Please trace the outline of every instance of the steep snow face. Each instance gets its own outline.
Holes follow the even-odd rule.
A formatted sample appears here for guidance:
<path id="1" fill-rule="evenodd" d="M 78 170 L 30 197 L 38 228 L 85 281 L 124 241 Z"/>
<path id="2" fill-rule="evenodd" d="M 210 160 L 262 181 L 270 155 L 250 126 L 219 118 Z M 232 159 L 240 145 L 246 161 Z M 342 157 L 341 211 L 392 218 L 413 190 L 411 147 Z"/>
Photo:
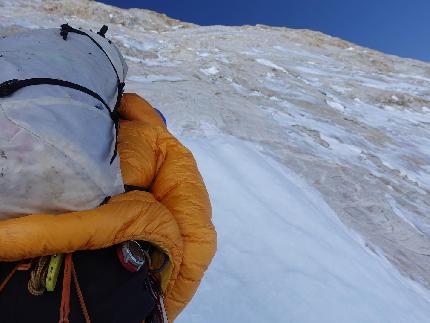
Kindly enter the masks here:
<path id="1" fill-rule="evenodd" d="M 218 252 L 194 300 L 176 322 L 188 322 L 270 322 L 331 323 L 335 322 L 366 323 L 419 323 L 428 321 L 430 293 L 424 291 L 425 298 L 387 262 L 370 251 L 362 240 L 352 232 L 347 230 L 317 191 L 284 167 L 261 153 L 261 147 L 216 133 L 205 138 L 181 138 L 196 156 L 199 167 L 206 181 L 213 204 L 214 221 L 218 231 Z"/>
<path id="2" fill-rule="evenodd" d="M 76 0 L 66 1 L 10 1 L 0 0 L 0 30 L 2 34 L 30 28 L 56 27 L 65 22 L 75 26 L 97 29 L 103 24 L 109 24 L 108 37 L 118 44 L 130 67 L 127 90 L 139 92 L 167 116 L 171 129 L 182 138 L 206 138 L 223 133 L 260 146 L 266 159 L 273 159 L 299 176 L 317 191 L 342 222 L 361 236 L 371 251 L 387 259 L 404 275 L 430 289 L 430 64 L 386 55 L 317 32 L 260 26 L 228 27 L 218 26 L 202 27 L 184 23 L 144 10 L 123 10 L 89 1 Z M 277 186 L 266 185 L 272 195 L 281 194 Z M 266 203 L 267 209 L 261 209 L 261 217 L 274 215 Z M 283 205 L 286 218 L 295 216 L 292 210 Z M 217 198 L 216 203 L 228 203 Z M 232 237 L 230 248 L 236 243 Z M 246 175 L 252 177 L 252 168 Z"/>

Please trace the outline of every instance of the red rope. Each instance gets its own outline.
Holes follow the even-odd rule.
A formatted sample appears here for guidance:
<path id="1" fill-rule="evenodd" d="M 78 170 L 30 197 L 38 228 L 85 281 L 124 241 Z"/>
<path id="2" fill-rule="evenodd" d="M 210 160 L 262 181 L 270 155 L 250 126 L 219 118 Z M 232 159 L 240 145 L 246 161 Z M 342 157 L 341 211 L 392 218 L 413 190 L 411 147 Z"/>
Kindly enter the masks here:
<path id="1" fill-rule="evenodd" d="M 17 264 L 12 270 L 6 277 L 3 281 L 0 286 L 0 292 L 2 292 L 4 288 L 5 288 L 7 284 L 13 276 L 18 269 L 18 268 L 20 264 Z"/>
<path id="2" fill-rule="evenodd" d="M 24 263 L 22 262 L 18 263 L 6 277 L 3 281 L 0 286 L 0 293 L 3 291 L 7 284 L 9 282 L 16 272 L 17 271 L 26 271 L 30 269 L 32 264 L 32 260 L 31 259 L 28 263 Z"/>
<path id="3" fill-rule="evenodd" d="M 91 323 L 90 317 L 87 309 L 83 295 L 81 290 L 76 272 L 74 266 L 73 261 L 72 263 L 72 273 L 76 289 L 80 304 L 82 312 L 84 316 L 85 320 L 86 323 Z"/>
<path id="4" fill-rule="evenodd" d="M 62 292 L 62 296 L 60 308 L 60 316 L 59 323 L 69 323 L 70 303 L 70 293 L 71 277 L 73 262 L 72 258 L 72 254 L 67 254 L 65 258 L 64 267 L 63 287 Z"/>

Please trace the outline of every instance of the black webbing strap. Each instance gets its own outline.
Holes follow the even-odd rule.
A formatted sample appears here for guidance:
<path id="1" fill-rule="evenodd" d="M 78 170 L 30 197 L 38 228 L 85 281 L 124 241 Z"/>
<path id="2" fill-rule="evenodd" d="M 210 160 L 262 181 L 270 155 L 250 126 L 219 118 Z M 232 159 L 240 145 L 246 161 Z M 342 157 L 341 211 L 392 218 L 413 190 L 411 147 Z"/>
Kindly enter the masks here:
<path id="1" fill-rule="evenodd" d="M 120 115 L 118 111 L 118 109 L 114 109 L 110 114 L 112 119 L 114 123 L 116 133 L 115 134 L 115 143 L 114 152 L 111 158 L 110 163 L 111 165 L 117 156 L 118 140 L 119 127 Z"/>
<path id="2" fill-rule="evenodd" d="M 73 89 L 80 91 L 89 95 L 100 101 L 110 113 L 112 112 L 107 104 L 100 95 L 93 91 L 85 87 L 75 83 L 59 79 L 45 78 L 31 78 L 22 80 L 14 79 L 6 81 L 0 84 L 0 97 L 6 97 L 11 95 L 17 91 L 25 87 L 36 85 L 56 85 Z"/>

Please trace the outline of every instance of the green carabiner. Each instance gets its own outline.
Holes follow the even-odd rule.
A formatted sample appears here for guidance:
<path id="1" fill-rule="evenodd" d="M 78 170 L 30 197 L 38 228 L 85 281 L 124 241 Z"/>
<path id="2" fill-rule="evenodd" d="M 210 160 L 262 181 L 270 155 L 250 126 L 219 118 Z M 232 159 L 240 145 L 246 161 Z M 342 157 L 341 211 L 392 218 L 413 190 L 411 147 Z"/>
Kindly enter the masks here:
<path id="1" fill-rule="evenodd" d="M 57 281 L 58 276 L 60 271 L 63 258 L 64 254 L 55 254 L 57 255 L 52 255 L 50 261 L 47 274 L 46 277 L 46 290 L 50 292 L 54 291 Z"/>

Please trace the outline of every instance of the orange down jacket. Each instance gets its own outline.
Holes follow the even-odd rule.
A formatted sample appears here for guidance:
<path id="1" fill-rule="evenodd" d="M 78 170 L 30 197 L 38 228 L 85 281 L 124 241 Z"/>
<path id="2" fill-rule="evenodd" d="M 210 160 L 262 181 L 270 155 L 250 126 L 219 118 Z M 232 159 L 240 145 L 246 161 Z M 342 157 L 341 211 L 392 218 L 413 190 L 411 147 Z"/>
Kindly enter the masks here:
<path id="1" fill-rule="evenodd" d="M 159 114 L 142 98 L 135 94 L 126 94 L 123 98 L 120 109 L 121 119 L 118 143 L 122 174 L 125 184 L 143 187 L 148 191 L 133 191 L 112 197 L 108 203 L 95 209 L 58 215 L 40 214 L 0 221 L 0 261 L 12 261 L 59 253 L 68 253 L 78 250 L 98 249 L 132 239 L 150 241 L 160 249 L 159 260 L 163 251 L 170 257 L 169 266 L 160 276 L 169 322 L 173 321 L 193 296 L 215 252 L 216 246 L 216 233 L 211 221 L 211 207 L 208 194 L 191 152 L 178 142 L 167 130 Z"/>

